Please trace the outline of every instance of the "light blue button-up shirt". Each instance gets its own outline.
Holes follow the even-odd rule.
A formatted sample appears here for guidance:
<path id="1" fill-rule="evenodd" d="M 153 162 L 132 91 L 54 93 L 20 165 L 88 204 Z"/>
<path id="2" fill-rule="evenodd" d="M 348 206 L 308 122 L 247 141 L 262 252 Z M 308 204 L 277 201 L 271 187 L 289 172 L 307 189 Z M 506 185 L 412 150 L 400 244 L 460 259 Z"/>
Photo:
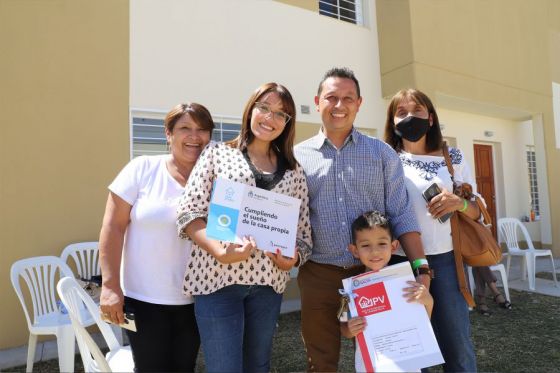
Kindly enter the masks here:
<path id="1" fill-rule="evenodd" d="M 390 222 L 393 236 L 397 238 L 407 232 L 419 232 L 417 221 L 405 187 L 403 172 L 399 157 L 391 147 L 378 139 L 363 135 L 354 128 L 340 149 L 337 149 L 321 131 L 315 136 L 295 146 L 295 156 L 304 169 L 309 189 L 310 217 L 314 245 L 310 260 L 320 263 L 346 267 L 361 263 L 348 250 L 348 246 L 351 241 L 351 224 L 360 215 L 368 211 L 377 210 L 386 215 Z"/>

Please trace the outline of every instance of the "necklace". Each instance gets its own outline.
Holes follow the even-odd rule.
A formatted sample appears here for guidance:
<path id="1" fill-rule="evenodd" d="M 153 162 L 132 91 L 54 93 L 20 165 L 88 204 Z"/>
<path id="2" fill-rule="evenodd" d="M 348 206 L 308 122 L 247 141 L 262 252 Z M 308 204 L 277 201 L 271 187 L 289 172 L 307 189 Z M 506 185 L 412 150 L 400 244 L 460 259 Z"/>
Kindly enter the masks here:
<path id="1" fill-rule="evenodd" d="M 257 171 L 263 174 L 271 174 L 277 171 L 277 159 L 276 161 L 271 158 L 273 157 L 266 157 L 267 162 L 268 161 L 266 165 L 263 164 L 266 162 L 261 162 L 262 158 L 257 157 L 253 156 L 250 155 L 248 150 L 247 149 L 246 154 L 248 159 L 251 164 L 255 167 Z M 261 163 L 261 165 L 260 166 L 256 163 Z"/>

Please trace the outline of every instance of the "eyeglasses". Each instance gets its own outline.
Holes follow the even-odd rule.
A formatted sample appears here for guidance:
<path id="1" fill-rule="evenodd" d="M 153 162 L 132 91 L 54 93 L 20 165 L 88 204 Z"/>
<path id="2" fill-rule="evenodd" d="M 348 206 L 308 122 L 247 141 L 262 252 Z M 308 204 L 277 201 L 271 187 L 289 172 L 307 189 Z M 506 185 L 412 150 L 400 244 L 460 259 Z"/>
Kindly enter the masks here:
<path id="1" fill-rule="evenodd" d="M 265 115 L 272 114 L 272 116 L 273 120 L 285 124 L 289 122 L 291 118 L 291 116 L 281 111 L 274 111 L 274 113 L 266 103 L 256 102 L 254 106 L 254 108 L 258 110 L 261 114 Z"/>

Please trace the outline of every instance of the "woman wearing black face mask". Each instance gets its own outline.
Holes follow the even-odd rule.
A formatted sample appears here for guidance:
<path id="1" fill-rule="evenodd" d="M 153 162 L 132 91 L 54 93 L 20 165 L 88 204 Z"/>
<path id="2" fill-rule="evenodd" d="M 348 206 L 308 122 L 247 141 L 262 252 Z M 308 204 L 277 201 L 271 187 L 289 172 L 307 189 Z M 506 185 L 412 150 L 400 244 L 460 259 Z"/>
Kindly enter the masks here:
<path id="1" fill-rule="evenodd" d="M 468 306 L 459 289 L 453 251 L 450 223 L 445 216 L 450 213 L 458 213 L 465 214 L 475 220 L 481 214 L 476 204 L 452 193 L 453 187 L 443 154 L 443 140 L 436 111 L 430 99 L 423 93 L 414 89 L 400 90 L 392 99 L 388 107 L 385 131 L 385 141 L 395 149 L 400 157 L 403 167 L 408 195 L 414 206 L 428 263 L 434 275 L 430 287 L 430 291 L 434 299 L 434 307 L 432 315 L 432 325 L 445 361 L 443 368 L 447 372 L 476 372 L 476 362 L 474 348 L 471 339 Z M 461 151 L 450 147 L 449 151 L 456 183 L 468 182 L 475 189 L 476 184 Z M 435 182 L 441 190 L 427 203 L 423 197 L 423 192 Z M 407 260 L 400 248 L 392 260 L 393 263 Z M 413 267 L 420 265 L 414 261 Z"/>

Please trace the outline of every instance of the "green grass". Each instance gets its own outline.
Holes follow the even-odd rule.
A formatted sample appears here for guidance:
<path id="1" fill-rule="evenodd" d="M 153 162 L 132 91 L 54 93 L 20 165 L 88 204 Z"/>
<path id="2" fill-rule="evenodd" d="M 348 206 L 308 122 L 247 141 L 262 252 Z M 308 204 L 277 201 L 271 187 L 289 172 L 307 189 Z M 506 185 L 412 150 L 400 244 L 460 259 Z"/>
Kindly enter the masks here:
<path id="1" fill-rule="evenodd" d="M 560 372 L 560 298 L 511 290 L 513 310 L 505 310 L 494 304 L 490 297 L 487 302 L 492 313 L 490 316 L 482 316 L 474 310 L 470 314 L 473 339 L 477 355 L 477 364 L 479 372 Z M 272 362 L 273 372 L 301 371 L 305 369 L 305 358 L 299 330 L 300 316 L 298 312 L 281 316 L 279 326 L 280 330 L 275 338 L 274 350 Z M 338 371 L 347 372 L 353 371 L 354 365 L 353 348 L 351 343 L 345 340 Z M 442 371 L 437 367 L 434 371 Z"/>
<path id="2" fill-rule="evenodd" d="M 478 367 L 479 372 L 560 372 L 560 298 L 511 290 L 513 310 L 505 310 L 497 307 L 490 298 L 488 302 L 492 316 L 482 316 L 475 311 L 471 312 L 472 335 L 477 353 Z M 305 357 L 300 331 L 300 316 L 299 312 L 280 315 L 278 331 L 274 339 L 272 362 L 272 372 L 297 372 L 306 370 Z M 339 370 L 343 372 L 353 372 L 353 347 L 351 341 L 345 340 L 343 344 Z M 34 372 L 52 372 L 58 370 L 57 360 L 35 363 Z M 76 367 L 77 372 L 81 369 L 81 362 L 78 356 Z M 26 367 L 18 367 L 11 371 L 24 372 Z M 200 362 L 198 371 L 203 372 L 203 361 Z"/>

